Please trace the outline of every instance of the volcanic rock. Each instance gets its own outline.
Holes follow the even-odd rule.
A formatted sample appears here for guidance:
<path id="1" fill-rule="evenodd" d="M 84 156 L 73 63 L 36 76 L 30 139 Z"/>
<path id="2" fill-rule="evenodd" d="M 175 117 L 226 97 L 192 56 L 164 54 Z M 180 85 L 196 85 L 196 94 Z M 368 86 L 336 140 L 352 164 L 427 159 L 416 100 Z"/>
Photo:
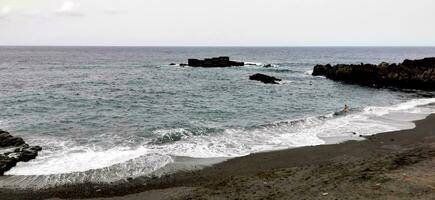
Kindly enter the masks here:
<path id="1" fill-rule="evenodd" d="M 15 137 L 11 135 L 7 132 L 0 129 L 0 147 L 6 147 L 17 146 L 21 145 L 25 143 L 23 139 L 19 137 Z"/>
<path id="2" fill-rule="evenodd" d="M 248 78 L 251 80 L 261 81 L 262 82 L 266 84 L 278 84 L 277 80 L 278 81 L 280 81 L 282 80 L 271 76 L 270 76 L 263 74 L 258 73 L 253 75 L 252 75 Z"/>
<path id="3" fill-rule="evenodd" d="M 195 59 L 188 59 L 188 66 L 195 67 L 225 67 L 240 66 L 244 66 L 244 62 L 232 61 L 231 61 L 229 57 L 223 56 L 221 57 L 207 58 L 203 60 Z"/>
<path id="4" fill-rule="evenodd" d="M 392 87 L 406 89 L 435 90 L 435 57 L 432 58 L 426 58 L 418 60 L 406 60 L 398 64 L 380 63 L 379 65 L 367 64 L 362 63 L 358 65 L 353 64 L 349 65 L 344 64 L 340 64 L 332 66 L 330 64 L 324 65 L 315 65 L 312 75 L 315 76 L 324 76 L 332 80 L 369 86 L 382 87 Z"/>
<path id="5" fill-rule="evenodd" d="M 13 167 L 19 162 L 27 162 L 37 157 L 39 151 L 43 149 L 39 146 L 30 146 L 24 142 L 23 138 L 11 136 L 9 132 L 4 131 L 0 129 L 0 150 L 4 150 L 0 155 L 0 176 Z"/>

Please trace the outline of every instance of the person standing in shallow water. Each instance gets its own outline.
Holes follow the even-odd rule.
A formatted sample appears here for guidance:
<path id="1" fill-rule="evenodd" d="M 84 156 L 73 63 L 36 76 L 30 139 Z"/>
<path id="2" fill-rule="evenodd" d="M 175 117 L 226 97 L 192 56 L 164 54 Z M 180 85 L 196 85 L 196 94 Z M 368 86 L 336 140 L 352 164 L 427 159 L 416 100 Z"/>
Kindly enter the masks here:
<path id="1" fill-rule="evenodd" d="M 350 110 L 349 106 L 346 104 L 344 107 L 343 111 L 344 113 L 348 113 Z"/>

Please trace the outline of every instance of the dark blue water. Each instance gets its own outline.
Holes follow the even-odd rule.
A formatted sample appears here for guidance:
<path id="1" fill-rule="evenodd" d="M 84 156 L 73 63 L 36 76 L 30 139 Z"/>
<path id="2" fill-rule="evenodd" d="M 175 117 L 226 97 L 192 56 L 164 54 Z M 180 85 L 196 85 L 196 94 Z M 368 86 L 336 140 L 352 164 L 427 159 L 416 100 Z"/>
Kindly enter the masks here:
<path id="1" fill-rule="evenodd" d="M 0 47 L 0 128 L 21 136 L 32 145 L 41 145 L 44 149 L 38 158 L 28 163 L 21 163 L 9 173 L 20 175 L 79 174 L 85 181 L 88 173 L 102 180 L 149 174 L 175 161 L 180 156 L 199 158 L 234 157 L 260 151 L 322 144 L 352 137 L 352 131 L 364 135 L 412 127 L 410 121 L 432 112 L 430 108 L 420 106 L 431 104 L 434 99 L 423 99 L 418 94 L 384 89 L 375 89 L 333 82 L 322 77 L 312 77 L 309 72 L 315 64 L 400 62 L 407 58 L 411 59 L 435 56 L 435 48 L 370 48 L 318 47 L 302 48 L 277 48 L 143 47 Z M 197 68 L 169 66 L 169 63 L 185 63 L 188 58 L 202 58 L 226 55 L 235 60 L 257 63 L 252 66 L 225 68 Z M 262 73 L 274 76 L 284 80 L 280 85 L 267 85 L 247 79 L 253 73 Z M 342 109 L 344 104 L 349 104 L 353 110 L 350 116 L 334 116 L 330 114 Z M 273 68 L 264 68 L 261 64 L 273 64 Z M 412 117 L 403 118 L 403 112 Z"/>

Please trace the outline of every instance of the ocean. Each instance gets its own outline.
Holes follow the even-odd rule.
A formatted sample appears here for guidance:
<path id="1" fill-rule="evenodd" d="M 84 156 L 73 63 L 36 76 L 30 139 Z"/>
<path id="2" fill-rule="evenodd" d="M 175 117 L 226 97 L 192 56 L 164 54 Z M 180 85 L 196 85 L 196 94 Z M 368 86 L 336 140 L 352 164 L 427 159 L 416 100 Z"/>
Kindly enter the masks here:
<path id="1" fill-rule="evenodd" d="M 20 163 L 6 174 L 11 176 L 0 180 L 0 187 L 41 187 L 86 182 L 113 182 L 141 176 L 155 176 L 180 170 L 196 169 L 231 158 L 259 152 L 306 146 L 336 143 L 351 140 L 362 140 L 362 136 L 414 127 L 413 120 L 422 119 L 435 111 L 435 93 L 411 90 L 379 89 L 335 82 L 322 77 L 313 77 L 310 73 L 316 64 L 401 62 L 405 59 L 415 59 L 435 56 L 435 48 L 431 47 L 0 47 L 0 128 L 24 139 L 29 145 L 40 145 L 43 149 L 35 160 Z M 186 63 L 188 58 L 206 58 L 215 56 L 230 56 L 232 60 L 249 62 L 249 66 L 224 68 L 198 68 L 174 66 L 169 63 Z M 282 79 L 279 85 L 269 85 L 249 80 L 249 74 L 262 73 Z M 337 114 L 347 103 L 352 111 L 345 115 Z M 268 69 L 263 64 L 273 64 Z"/>

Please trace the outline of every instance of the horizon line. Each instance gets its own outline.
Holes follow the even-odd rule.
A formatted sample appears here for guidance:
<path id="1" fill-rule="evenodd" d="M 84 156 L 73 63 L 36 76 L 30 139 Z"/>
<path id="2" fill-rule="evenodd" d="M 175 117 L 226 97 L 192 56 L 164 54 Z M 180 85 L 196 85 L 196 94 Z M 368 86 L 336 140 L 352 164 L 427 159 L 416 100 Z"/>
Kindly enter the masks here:
<path id="1" fill-rule="evenodd" d="M 233 45 L 1 45 L 0 43 L 0 47 L 176 47 L 187 48 L 185 47 L 200 48 L 202 47 L 217 48 L 221 47 L 226 48 L 247 48 L 251 47 L 256 48 L 260 47 L 267 48 L 296 48 L 315 47 L 319 48 L 324 47 L 377 47 L 415 47 L 425 47 L 434 48 L 435 45 L 293 45 L 295 46 L 289 45 Z"/>

